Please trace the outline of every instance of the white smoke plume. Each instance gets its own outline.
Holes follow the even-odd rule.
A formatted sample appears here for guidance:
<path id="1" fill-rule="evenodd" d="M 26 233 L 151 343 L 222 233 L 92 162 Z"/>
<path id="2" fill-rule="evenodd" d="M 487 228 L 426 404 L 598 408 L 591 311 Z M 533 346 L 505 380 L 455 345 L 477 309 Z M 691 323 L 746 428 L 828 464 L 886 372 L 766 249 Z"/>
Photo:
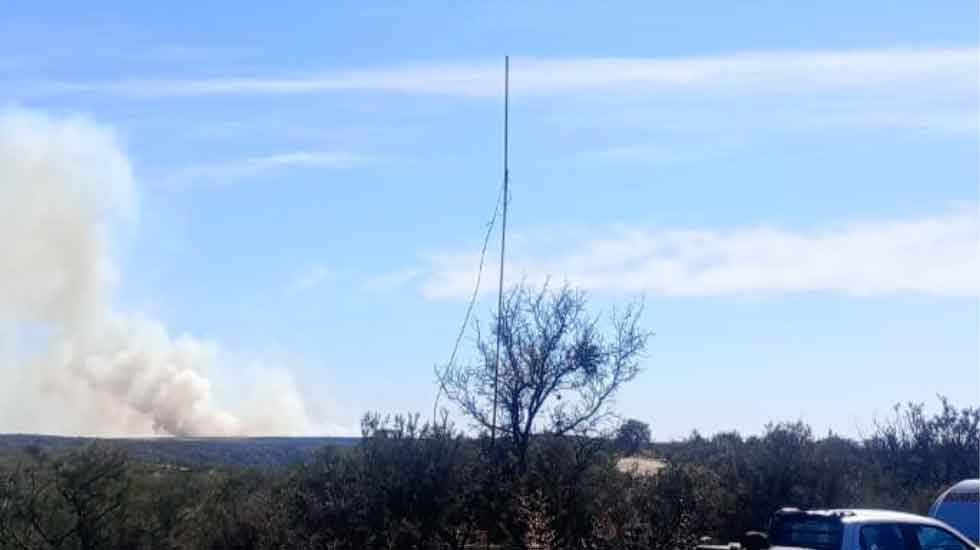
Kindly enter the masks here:
<path id="1" fill-rule="evenodd" d="M 111 131 L 83 118 L 55 118 L 22 108 L 0 109 L 0 432 L 33 432 L 111 436 L 167 434 L 183 436 L 306 435 L 316 429 L 291 378 L 284 372 L 266 369 L 257 376 L 253 400 L 246 402 L 241 416 L 217 405 L 207 374 L 221 352 L 218 347 L 187 336 L 174 337 L 157 321 L 117 311 L 111 304 L 117 276 L 113 238 L 137 220 L 136 186 L 129 163 Z"/>

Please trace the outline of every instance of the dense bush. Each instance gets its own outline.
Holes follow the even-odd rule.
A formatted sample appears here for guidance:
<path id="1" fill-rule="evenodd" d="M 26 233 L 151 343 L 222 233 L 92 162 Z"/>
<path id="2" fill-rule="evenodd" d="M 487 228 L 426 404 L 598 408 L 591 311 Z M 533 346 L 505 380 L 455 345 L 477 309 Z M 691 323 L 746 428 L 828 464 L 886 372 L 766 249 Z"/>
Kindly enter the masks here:
<path id="1" fill-rule="evenodd" d="M 707 439 L 695 434 L 684 442 L 660 446 L 659 452 L 672 463 L 701 465 L 719 474 L 728 509 L 717 533 L 724 538 L 734 538 L 746 530 L 764 528 L 769 514 L 781 506 L 808 508 L 859 507 L 896 509 L 924 513 L 942 490 L 958 480 L 980 476 L 980 407 L 955 408 L 944 398 L 940 397 L 941 410 L 929 417 L 921 404 L 897 405 L 892 417 L 877 422 L 873 433 L 860 442 L 831 434 L 819 439 L 814 437 L 810 428 L 802 422 L 773 424 L 767 426 L 763 435 L 744 438 L 736 433 L 723 433 Z"/>
<path id="2" fill-rule="evenodd" d="M 462 437 L 448 422 L 421 423 L 417 416 L 386 418 L 371 414 L 363 420 L 364 437 L 356 447 L 328 447 L 307 464 L 289 469 L 178 468 L 138 462 L 105 443 L 50 457 L 36 448 L 0 457 L 0 549 L 462 549 L 466 547 L 620 549 L 692 547 L 702 535 L 730 541 L 749 529 L 764 528 L 771 511 L 785 505 L 804 507 L 876 506 L 923 512 L 941 489 L 959 479 L 979 476 L 978 408 L 955 409 L 943 398 L 939 413 L 929 416 L 920 404 L 901 405 L 860 442 L 829 434 L 819 439 L 802 422 L 771 424 L 757 437 L 725 432 L 708 438 L 695 434 L 685 441 L 655 445 L 656 453 L 669 464 L 657 474 L 642 475 L 620 471 L 616 463 L 622 452 L 614 441 L 580 437 L 538 436 L 531 441 L 523 461 L 505 438 L 491 443 Z"/>
<path id="3" fill-rule="evenodd" d="M 629 419 L 621 424 L 616 433 L 616 445 L 619 450 L 628 455 L 634 455 L 645 449 L 650 444 L 651 438 L 651 433 L 649 425 L 641 421 L 633 419 Z"/>

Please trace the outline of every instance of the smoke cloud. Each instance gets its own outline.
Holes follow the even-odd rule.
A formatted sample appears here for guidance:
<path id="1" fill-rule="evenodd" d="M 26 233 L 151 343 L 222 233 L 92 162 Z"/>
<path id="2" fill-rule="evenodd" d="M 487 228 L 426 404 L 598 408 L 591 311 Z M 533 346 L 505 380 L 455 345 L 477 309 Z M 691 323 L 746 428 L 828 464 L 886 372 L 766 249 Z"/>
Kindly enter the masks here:
<path id="1" fill-rule="evenodd" d="M 118 311 L 111 303 L 119 275 L 114 260 L 118 238 L 137 218 L 137 190 L 130 164 L 111 131 L 83 118 L 56 118 L 21 108 L 0 109 L 0 366 L 0 431 L 112 436 L 166 434 L 184 436 L 302 435 L 318 430 L 289 374 L 277 369 L 257 369 L 251 398 L 243 401 L 240 414 L 218 405 L 208 375 L 223 352 L 215 345 L 187 336 L 174 336 L 158 321 Z"/>

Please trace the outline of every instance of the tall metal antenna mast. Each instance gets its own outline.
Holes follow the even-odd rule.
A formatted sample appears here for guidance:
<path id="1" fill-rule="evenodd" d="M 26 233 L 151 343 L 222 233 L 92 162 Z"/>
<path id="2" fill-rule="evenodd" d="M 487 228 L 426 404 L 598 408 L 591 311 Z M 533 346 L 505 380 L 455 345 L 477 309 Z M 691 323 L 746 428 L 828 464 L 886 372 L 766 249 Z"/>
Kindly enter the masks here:
<path id="1" fill-rule="evenodd" d="M 493 401 L 491 431 L 491 447 L 495 442 L 497 421 L 501 334 L 503 329 L 503 301 L 504 267 L 506 244 L 507 210 L 509 199 L 508 139 L 509 107 L 509 56 L 505 56 L 504 111 L 503 192 L 503 207 L 501 231 L 501 246 L 498 295 L 496 343 L 493 384 Z"/>

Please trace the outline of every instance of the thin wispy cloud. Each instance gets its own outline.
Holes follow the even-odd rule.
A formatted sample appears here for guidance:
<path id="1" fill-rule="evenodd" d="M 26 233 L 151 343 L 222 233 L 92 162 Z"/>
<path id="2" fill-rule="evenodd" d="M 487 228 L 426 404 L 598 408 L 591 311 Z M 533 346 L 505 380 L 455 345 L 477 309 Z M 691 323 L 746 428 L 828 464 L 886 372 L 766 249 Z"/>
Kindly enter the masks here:
<path id="1" fill-rule="evenodd" d="M 729 94 L 780 92 L 797 90 L 874 88 L 878 89 L 908 84 L 930 88 L 975 90 L 978 50 L 974 47 L 898 48 L 805 52 L 756 52 L 709 56 L 665 58 L 621 58 L 515 59 L 512 64 L 512 90 L 514 94 L 551 95 L 586 89 L 617 89 L 637 93 L 649 93 L 668 90 L 698 90 Z M 322 73 L 293 76 L 246 77 L 222 77 L 191 79 L 139 79 L 93 82 L 67 82 L 44 85 L 39 91 L 50 94 L 93 93 L 139 98 L 202 96 L 318 94 L 347 91 L 369 91 L 460 95 L 478 97 L 500 97 L 500 62 L 481 60 L 477 61 Z"/>
<path id="2" fill-rule="evenodd" d="M 608 163 L 648 165 L 670 165 L 702 162 L 727 157 L 748 146 L 743 140 L 721 139 L 713 135 L 711 139 L 704 139 L 699 142 L 685 141 L 675 139 L 671 141 L 664 139 L 659 142 L 651 142 L 616 146 L 582 152 L 579 156 L 586 160 Z"/>
<path id="3" fill-rule="evenodd" d="M 980 227 L 976 207 L 956 208 L 934 217 L 853 221 L 833 224 L 804 231 L 764 225 L 726 229 L 654 229 L 638 227 L 595 228 L 589 231 L 554 230 L 531 236 L 516 236 L 508 261 L 511 284 L 522 278 L 536 282 L 554 278 L 601 293 L 647 293 L 666 296 L 762 295 L 820 291 L 859 296 L 904 293 L 974 298 L 980 291 Z M 465 299 L 472 292 L 473 270 L 477 259 L 473 253 L 450 251 L 429 256 L 427 270 L 417 287 L 429 299 Z M 494 285 L 489 284 L 483 290 L 492 292 Z"/>
<path id="4" fill-rule="evenodd" d="M 403 287 L 407 284 L 416 280 L 424 274 L 423 269 L 413 268 L 407 268 L 383 274 L 370 278 L 364 283 L 364 289 L 375 292 L 389 292 Z"/>
<path id="5" fill-rule="evenodd" d="M 331 276 L 332 272 L 327 266 L 320 264 L 310 266 L 295 274 L 286 287 L 286 293 L 289 295 L 296 295 L 313 290 L 323 285 Z"/>
<path id="6" fill-rule="evenodd" d="M 377 158 L 336 151 L 295 151 L 259 156 L 246 157 L 223 162 L 199 164 L 189 166 L 175 171 L 167 179 L 171 181 L 197 183 L 229 183 L 279 169 L 338 169 L 373 163 Z"/>
<path id="7" fill-rule="evenodd" d="M 978 128 L 977 72 L 980 55 L 974 46 L 954 47 L 916 47 L 812 51 L 764 51 L 705 56 L 650 58 L 515 58 L 511 64 L 511 92 L 516 101 L 533 105 L 536 100 L 548 99 L 550 103 L 537 105 L 556 110 L 556 117 L 570 120 L 583 116 L 593 124 L 598 119 L 624 127 L 734 128 L 846 128 L 865 127 L 975 135 Z M 499 99 L 502 94 L 500 60 L 476 60 L 302 74 L 237 77 L 130 79 L 106 81 L 49 83 L 25 88 L 24 95 L 98 94 L 141 101 L 174 98 L 266 97 L 333 94 L 345 92 L 459 97 L 471 100 Z M 627 143 L 623 147 L 644 145 Z"/>
<path id="8" fill-rule="evenodd" d="M 978 112 L 975 105 L 958 108 L 947 106 L 911 108 L 903 108 L 871 110 L 867 109 L 853 110 L 828 109 L 822 113 L 814 113 L 794 116 L 795 125 L 810 128 L 857 128 L 869 126 L 899 130 L 929 130 L 976 137 L 978 126 Z"/>
<path id="9" fill-rule="evenodd" d="M 266 156 L 249 158 L 244 160 L 244 164 L 260 169 L 285 166 L 295 166 L 330 167 L 345 166 L 370 160 L 366 157 L 362 157 L 340 152 L 306 151 L 275 154 Z"/>

